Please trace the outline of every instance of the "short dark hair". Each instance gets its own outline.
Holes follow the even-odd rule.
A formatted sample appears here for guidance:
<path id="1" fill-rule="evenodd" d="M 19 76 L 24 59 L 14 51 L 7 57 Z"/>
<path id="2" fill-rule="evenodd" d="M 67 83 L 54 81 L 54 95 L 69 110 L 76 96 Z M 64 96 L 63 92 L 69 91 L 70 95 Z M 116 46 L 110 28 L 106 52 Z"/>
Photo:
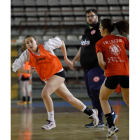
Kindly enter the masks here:
<path id="1" fill-rule="evenodd" d="M 94 12 L 97 17 L 98 15 L 97 14 L 97 10 L 95 9 L 88 9 L 87 11 L 86 9 L 86 14 L 91 13 L 89 12 Z"/>

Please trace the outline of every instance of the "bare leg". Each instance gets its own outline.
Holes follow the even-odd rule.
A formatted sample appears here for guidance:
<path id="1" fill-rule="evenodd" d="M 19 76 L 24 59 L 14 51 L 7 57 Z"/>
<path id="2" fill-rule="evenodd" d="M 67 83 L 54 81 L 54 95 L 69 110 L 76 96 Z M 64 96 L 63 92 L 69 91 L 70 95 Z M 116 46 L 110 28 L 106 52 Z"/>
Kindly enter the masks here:
<path id="1" fill-rule="evenodd" d="M 128 106 L 129 106 L 129 88 L 120 88 L 122 89 L 122 93 L 123 99 Z"/>
<path id="2" fill-rule="evenodd" d="M 59 76 L 55 75 L 53 75 L 53 77 L 52 75 L 48 81 L 47 81 L 45 86 L 44 87 L 42 91 L 42 97 L 46 108 L 48 112 L 52 112 L 54 110 L 53 105 L 53 104 L 52 100 L 50 96 L 55 90 L 59 88 L 62 83 L 63 83 L 65 79 Z"/>
<path id="3" fill-rule="evenodd" d="M 95 126 L 97 126 L 99 122 L 99 120 L 97 116 L 98 116 L 98 111 L 94 109 L 95 110 L 91 110 L 85 106 L 82 102 L 73 96 L 67 88 L 63 82 L 60 87 L 55 91 L 55 93 L 68 102 L 78 109 L 82 111 L 86 114 L 92 117 L 90 118 L 93 118 L 93 122 Z"/>
<path id="4" fill-rule="evenodd" d="M 108 101 L 109 96 L 113 93 L 115 89 L 109 89 L 103 85 L 102 84 L 100 91 L 100 97 L 99 95 L 101 105 L 104 113 L 105 114 L 111 113 L 111 109 L 109 104 Z"/>
<path id="5" fill-rule="evenodd" d="M 78 109 L 81 110 L 83 109 L 85 105 L 79 100 L 73 96 L 67 88 L 63 82 L 60 87 L 55 91 L 55 93 L 68 102 Z"/>
<path id="6" fill-rule="evenodd" d="M 111 113 L 111 108 L 108 102 L 108 100 L 109 96 L 113 93 L 115 89 L 108 89 L 108 88 L 103 85 L 105 84 L 103 84 L 100 90 L 100 100 L 103 111 L 106 119 L 107 120 L 109 129 L 107 130 L 109 131 L 107 135 L 107 137 L 109 137 L 118 131 L 120 130 L 115 126 L 115 124 L 113 122 L 112 116 Z"/>

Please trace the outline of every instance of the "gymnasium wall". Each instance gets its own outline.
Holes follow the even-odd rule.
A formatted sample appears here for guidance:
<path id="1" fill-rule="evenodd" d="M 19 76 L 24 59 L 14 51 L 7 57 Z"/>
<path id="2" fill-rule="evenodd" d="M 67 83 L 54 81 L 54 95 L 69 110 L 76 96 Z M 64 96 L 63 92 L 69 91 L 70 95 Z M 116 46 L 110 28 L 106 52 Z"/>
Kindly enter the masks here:
<path id="1" fill-rule="evenodd" d="M 111 18 L 115 22 L 121 20 L 129 20 L 129 0 L 11 0 L 11 66 L 15 59 L 18 58 L 21 53 L 21 46 L 23 42 L 24 37 L 29 34 L 33 34 L 37 39 L 40 44 L 43 43 L 49 39 L 57 36 L 65 42 L 69 59 L 72 60 L 78 51 L 80 44 L 80 40 L 83 33 L 87 25 L 85 15 L 85 11 L 90 8 L 93 8 L 97 10 L 99 18 L 99 21 L 104 18 Z M 79 62 L 74 66 L 76 67 L 74 71 L 70 70 L 70 69 L 64 61 L 61 49 L 55 49 L 55 53 L 60 60 L 65 70 L 66 78 L 65 84 L 68 88 L 76 97 L 81 98 L 88 98 L 86 93 L 86 89 L 82 69 Z M 41 91 L 44 85 L 39 78 L 38 73 L 33 73 L 32 78 L 32 85 L 33 99 L 41 99 Z M 12 67 L 11 69 L 11 99 L 19 99 L 21 90 L 20 89 L 20 85 L 17 77 L 17 73 L 12 72 Z M 121 97 L 121 94 L 115 93 L 110 97 Z M 53 94 L 52 97 L 55 98 L 59 98 L 57 95 Z M 115 29 L 114 34 L 118 35 L 118 33 Z"/>

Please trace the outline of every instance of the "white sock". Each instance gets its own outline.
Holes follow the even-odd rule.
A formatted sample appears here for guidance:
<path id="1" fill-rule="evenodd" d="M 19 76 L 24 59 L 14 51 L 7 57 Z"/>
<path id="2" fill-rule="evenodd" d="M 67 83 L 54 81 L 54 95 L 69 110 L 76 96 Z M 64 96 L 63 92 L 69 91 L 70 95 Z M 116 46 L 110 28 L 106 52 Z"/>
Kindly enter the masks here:
<path id="1" fill-rule="evenodd" d="M 87 106 L 84 105 L 83 109 L 80 111 L 84 112 L 84 110 L 85 110 Z"/>
<path id="2" fill-rule="evenodd" d="M 54 121 L 54 111 L 50 112 L 46 112 L 48 113 L 48 120 L 53 121 Z"/>

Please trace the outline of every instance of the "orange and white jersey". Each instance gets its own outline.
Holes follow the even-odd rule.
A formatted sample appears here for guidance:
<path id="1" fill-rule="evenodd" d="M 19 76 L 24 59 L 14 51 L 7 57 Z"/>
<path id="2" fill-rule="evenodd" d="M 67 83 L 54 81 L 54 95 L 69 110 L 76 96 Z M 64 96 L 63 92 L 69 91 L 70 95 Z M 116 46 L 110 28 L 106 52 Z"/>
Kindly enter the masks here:
<path id="1" fill-rule="evenodd" d="M 49 52 L 51 54 L 55 56 L 54 52 L 53 51 L 54 49 L 59 48 L 62 46 L 62 40 L 61 42 L 60 38 L 56 37 L 51 39 L 50 39 L 46 42 L 45 42 L 43 46 L 45 50 Z M 16 72 L 19 68 L 23 67 L 23 65 L 26 61 L 30 61 L 29 55 L 30 57 L 29 53 L 30 54 L 27 48 L 20 56 L 19 58 L 15 60 L 12 66 L 13 71 Z M 64 69 L 62 68 L 60 71 L 61 71 Z M 35 52 L 34 54 L 36 54 Z"/>
<path id="2" fill-rule="evenodd" d="M 23 73 L 18 73 L 18 76 L 20 80 L 23 75 L 24 78 L 28 78 L 31 79 L 30 76 L 31 78 L 31 74 Z M 29 70 L 30 68 L 29 62 L 27 60 L 24 65 L 23 63 L 23 67 L 22 68 L 26 69 L 24 70 Z"/>
<path id="3" fill-rule="evenodd" d="M 24 69 L 29 70 L 30 70 L 30 66 L 28 61 L 26 61 L 24 65 Z M 31 74 L 24 73 L 21 75 L 25 78 L 29 78 Z"/>
<path id="4" fill-rule="evenodd" d="M 57 57 L 58 56 L 53 55 L 47 51 L 46 51 L 42 45 L 38 45 L 38 50 L 39 48 L 40 55 L 36 55 L 29 50 L 30 54 L 30 58 L 29 65 L 32 65 L 30 66 L 35 67 L 35 69 L 37 72 L 41 80 L 45 82 L 46 81 L 53 75 L 57 73 L 61 70 L 63 69 L 62 65 L 60 61 Z"/>

